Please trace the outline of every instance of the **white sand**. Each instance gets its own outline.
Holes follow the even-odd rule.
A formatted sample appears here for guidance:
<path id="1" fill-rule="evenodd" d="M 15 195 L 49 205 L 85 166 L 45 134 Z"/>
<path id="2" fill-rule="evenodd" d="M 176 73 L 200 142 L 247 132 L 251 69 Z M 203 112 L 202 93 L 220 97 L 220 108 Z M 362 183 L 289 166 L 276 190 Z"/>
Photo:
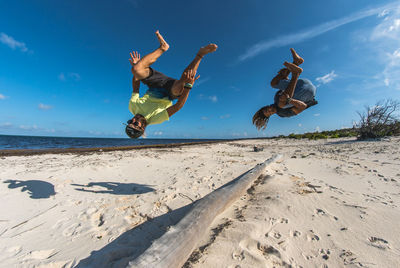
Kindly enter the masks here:
<path id="1" fill-rule="evenodd" d="M 87 155 L 46 155 L 23 157 L 3 157 L 0 162 L 0 267 L 121 267 L 140 254 L 171 225 L 183 217 L 192 201 L 200 198 L 276 153 L 284 153 L 284 162 L 272 166 L 267 177 L 258 181 L 256 185 L 213 223 L 209 236 L 200 241 L 201 250 L 192 256 L 186 266 L 203 267 L 400 267 L 400 138 L 392 138 L 381 142 L 355 142 L 351 139 L 310 141 L 304 140 L 251 140 L 209 145 L 200 145 L 169 149 L 156 149 L 99 153 Z M 264 147 L 263 152 L 252 152 L 255 144 Z"/>

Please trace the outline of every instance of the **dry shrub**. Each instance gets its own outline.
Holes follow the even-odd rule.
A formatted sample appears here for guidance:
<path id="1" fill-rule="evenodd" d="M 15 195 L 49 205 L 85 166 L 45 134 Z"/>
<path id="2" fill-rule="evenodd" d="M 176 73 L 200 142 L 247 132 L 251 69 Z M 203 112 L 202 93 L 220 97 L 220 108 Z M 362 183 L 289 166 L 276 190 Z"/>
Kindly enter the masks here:
<path id="1" fill-rule="evenodd" d="M 373 139 L 389 136 L 396 135 L 400 135 L 400 122 L 398 113 L 400 110 L 400 102 L 396 100 L 390 99 L 382 100 L 377 102 L 375 106 L 366 106 L 364 112 L 358 112 L 360 120 L 355 126 L 358 130 L 358 139 L 363 140 L 372 138 Z"/>

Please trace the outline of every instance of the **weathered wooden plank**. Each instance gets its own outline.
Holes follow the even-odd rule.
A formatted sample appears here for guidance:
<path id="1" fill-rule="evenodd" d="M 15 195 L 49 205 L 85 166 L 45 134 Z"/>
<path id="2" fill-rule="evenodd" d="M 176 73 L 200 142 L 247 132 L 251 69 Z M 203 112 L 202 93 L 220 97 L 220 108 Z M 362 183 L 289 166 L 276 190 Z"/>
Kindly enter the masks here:
<path id="1" fill-rule="evenodd" d="M 212 192 L 196 202 L 186 216 L 177 224 L 169 229 L 163 236 L 158 239 L 140 256 L 133 261 L 129 262 L 128 267 L 159 268 L 177 268 L 182 266 L 205 234 L 216 216 L 222 212 L 230 205 L 246 192 L 246 191 L 257 178 L 264 173 L 268 165 L 280 159 L 281 155 L 277 155 L 260 164 L 255 167 L 226 185 Z"/>

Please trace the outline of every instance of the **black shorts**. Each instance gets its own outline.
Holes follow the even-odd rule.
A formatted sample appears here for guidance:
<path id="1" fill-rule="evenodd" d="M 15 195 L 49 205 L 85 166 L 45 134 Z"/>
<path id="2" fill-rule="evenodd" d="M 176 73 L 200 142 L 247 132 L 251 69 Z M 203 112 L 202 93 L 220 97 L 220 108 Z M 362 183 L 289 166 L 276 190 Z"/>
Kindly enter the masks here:
<path id="1" fill-rule="evenodd" d="M 156 88 L 161 89 L 165 89 L 168 93 L 169 94 L 171 99 L 176 99 L 176 97 L 172 96 L 172 94 L 171 90 L 173 85 L 176 80 L 176 79 L 171 78 L 162 73 L 157 71 L 152 68 L 150 68 L 150 75 L 146 78 L 141 80 L 142 83 L 146 84 L 149 88 L 150 90 Z"/>

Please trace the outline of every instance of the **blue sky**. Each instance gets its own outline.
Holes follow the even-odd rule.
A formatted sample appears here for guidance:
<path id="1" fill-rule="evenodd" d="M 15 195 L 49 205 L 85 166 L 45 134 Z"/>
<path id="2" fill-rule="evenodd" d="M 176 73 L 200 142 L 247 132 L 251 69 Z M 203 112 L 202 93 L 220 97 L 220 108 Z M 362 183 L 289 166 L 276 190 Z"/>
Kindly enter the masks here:
<path id="1" fill-rule="evenodd" d="M 257 137 L 350 127 L 353 121 L 358 119 L 357 112 L 383 98 L 400 99 L 400 1 L 344 0 L 314 1 L 287 1 L 283 4 L 276 1 L 208 1 L 147 1 L 143 0 L 57 1 L 48 0 L 20 1 L 0 1 L 0 134 L 102 137 L 124 137 L 124 122 L 132 116 L 127 108 L 132 89 L 128 52 L 136 49 L 143 55 L 155 49 L 158 45 L 154 32 L 159 29 L 170 45 L 170 50 L 154 64 L 154 68 L 177 79 L 200 47 L 210 42 L 218 44 L 218 50 L 204 59 L 198 72 L 201 76 L 191 93 L 185 106 L 168 122 L 147 127 L 147 138 L 224 138 Z M 257 131 L 251 122 L 252 115 L 261 107 L 272 103 L 275 90 L 268 85 L 285 60 L 291 60 L 289 47 L 294 47 L 305 60 L 302 77 L 310 79 L 317 87 L 317 98 L 319 104 L 292 118 L 272 117 L 265 131 Z M 141 95 L 145 92 L 147 86 L 141 85 Z"/>

